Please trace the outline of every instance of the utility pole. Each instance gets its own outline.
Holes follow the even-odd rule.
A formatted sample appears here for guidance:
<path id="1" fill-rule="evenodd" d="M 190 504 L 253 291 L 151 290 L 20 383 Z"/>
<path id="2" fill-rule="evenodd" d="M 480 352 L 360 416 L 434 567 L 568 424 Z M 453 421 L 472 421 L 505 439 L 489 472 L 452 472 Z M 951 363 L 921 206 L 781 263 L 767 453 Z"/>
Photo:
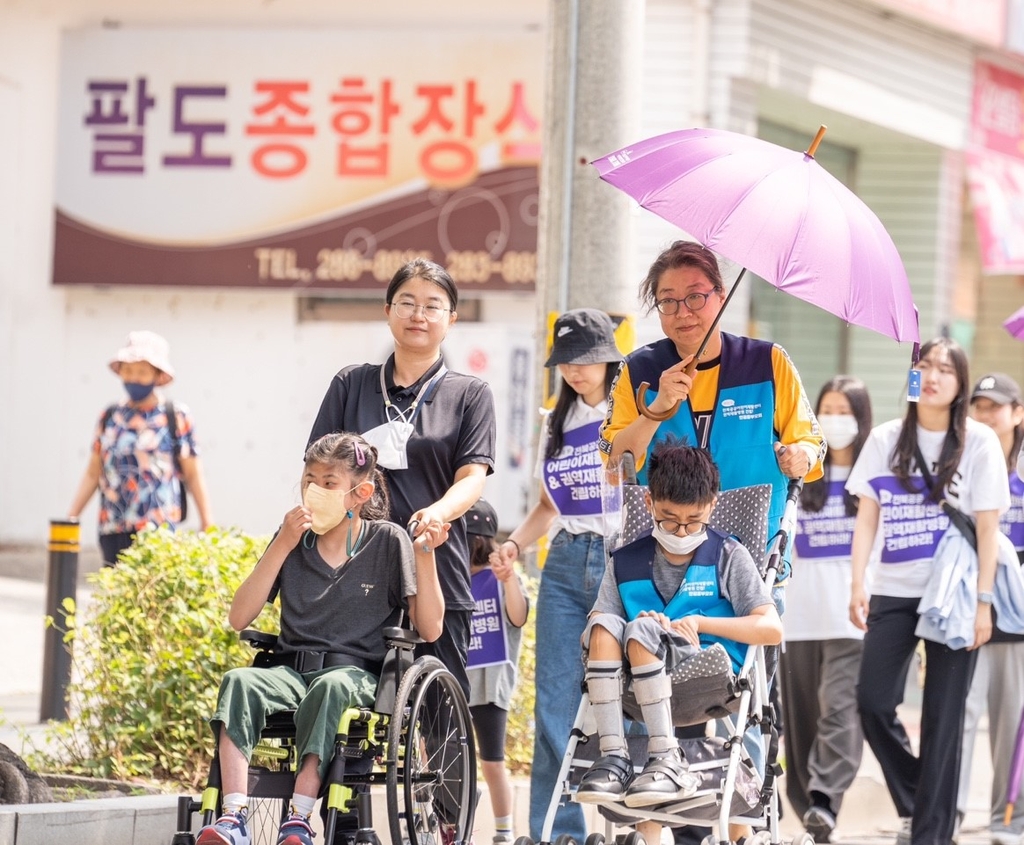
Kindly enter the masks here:
<path id="1" fill-rule="evenodd" d="M 644 0 L 549 0 L 547 91 L 541 181 L 537 284 L 540 334 L 538 360 L 543 361 L 546 314 L 579 307 L 594 307 L 621 314 L 635 310 L 637 280 L 630 277 L 633 249 L 631 200 L 600 180 L 589 162 L 639 139 L 639 106 L 641 95 Z"/>

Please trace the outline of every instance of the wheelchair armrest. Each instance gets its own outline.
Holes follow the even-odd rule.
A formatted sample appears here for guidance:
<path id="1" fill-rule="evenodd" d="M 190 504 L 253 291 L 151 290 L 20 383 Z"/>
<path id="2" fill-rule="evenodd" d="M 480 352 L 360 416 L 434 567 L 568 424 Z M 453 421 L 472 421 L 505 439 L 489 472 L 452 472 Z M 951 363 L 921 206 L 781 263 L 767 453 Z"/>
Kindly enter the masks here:
<path id="1" fill-rule="evenodd" d="M 276 647 L 278 640 L 278 635 L 253 629 L 245 629 L 239 635 L 241 640 L 250 644 L 251 647 L 258 651 L 272 651 Z"/>
<path id="2" fill-rule="evenodd" d="M 386 641 L 390 647 L 403 648 L 408 648 L 426 642 L 417 634 L 411 630 L 398 627 L 389 627 L 383 628 L 383 634 Z"/>

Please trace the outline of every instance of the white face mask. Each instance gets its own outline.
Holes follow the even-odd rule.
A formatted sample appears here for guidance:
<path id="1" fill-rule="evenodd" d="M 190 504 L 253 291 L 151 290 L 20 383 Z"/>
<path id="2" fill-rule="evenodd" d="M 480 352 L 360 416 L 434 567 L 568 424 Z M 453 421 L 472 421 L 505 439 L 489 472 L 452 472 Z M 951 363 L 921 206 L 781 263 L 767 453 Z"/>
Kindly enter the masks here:
<path id="1" fill-rule="evenodd" d="M 845 449 L 851 445 L 859 432 L 859 428 L 856 418 L 851 415 L 843 414 L 819 415 L 817 418 L 828 446 L 834 449 Z"/>
<path id="2" fill-rule="evenodd" d="M 402 470 L 408 468 L 407 444 L 414 429 L 414 425 L 401 418 L 388 421 L 361 434 L 366 441 L 377 449 L 377 465 L 391 470 Z"/>
<path id="3" fill-rule="evenodd" d="M 692 552 L 706 540 L 707 536 L 706 530 L 700 534 L 679 536 L 664 531 L 655 523 L 653 529 L 653 535 L 658 543 L 670 554 L 679 555 L 686 555 Z"/>
<path id="4" fill-rule="evenodd" d="M 356 488 L 347 491 L 337 490 L 329 490 L 311 482 L 306 488 L 303 495 L 303 503 L 312 513 L 312 523 L 311 530 L 318 535 L 322 535 L 339 525 L 346 516 L 350 515 L 351 511 L 345 501 L 346 496 Z"/>

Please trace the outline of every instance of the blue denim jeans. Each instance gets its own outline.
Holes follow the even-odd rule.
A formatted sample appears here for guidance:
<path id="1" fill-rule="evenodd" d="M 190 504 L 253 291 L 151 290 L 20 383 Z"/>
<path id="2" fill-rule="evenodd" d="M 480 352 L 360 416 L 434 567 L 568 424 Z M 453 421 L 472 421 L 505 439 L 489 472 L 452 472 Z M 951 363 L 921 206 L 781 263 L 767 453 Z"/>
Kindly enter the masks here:
<path id="1" fill-rule="evenodd" d="M 535 741 L 530 790 L 530 837 L 539 842 L 547 809 L 557 784 L 556 780 L 580 700 L 583 671 L 580 640 L 604 573 L 606 561 L 603 536 L 591 533 L 574 535 L 562 530 L 553 538 L 541 576 L 536 613 L 536 668 Z M 583 812 L 579 804 L 569 803 L 558 808 L 550 841 L 560 834 L 569 834 L 582 844 L 586 836 Z"/>

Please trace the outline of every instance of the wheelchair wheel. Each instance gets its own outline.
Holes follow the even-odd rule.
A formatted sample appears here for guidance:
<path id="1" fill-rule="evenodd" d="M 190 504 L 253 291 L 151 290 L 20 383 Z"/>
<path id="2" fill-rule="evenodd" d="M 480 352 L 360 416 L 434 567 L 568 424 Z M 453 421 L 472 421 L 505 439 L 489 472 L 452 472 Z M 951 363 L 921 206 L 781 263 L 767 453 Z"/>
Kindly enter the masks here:
<path id="1" fill-rule="evenodd" d="M 554 841 L 554 845 L 578 845 L 574 837 L 568 834 L 559 834 Z"/>
<path id="2" fill-rule="evenodd" d="M 646 841 L 642 834 L 638 831 L 634 830 L 631 831 L 624 837 L 622 845 L 647 845 Z"/>
<path id="3" fill-rule="evenodd" d="M 605 836 L 600 833 L 593 833 L 588 835 L 585 841 L 585 845 L 605 845 Z"/>
<path id="4" fill-rule="evenodd" d="M 396 698 L 395 710 L 389 726 L 386 775 L 388 811 L 392 842 L 413 845 L 460 845 L 469 841 L 476 801 L 476 763 L 469 709 L 463 692 L 456 679 L 438 659 L 423 656 L 403 676 Z"/>

